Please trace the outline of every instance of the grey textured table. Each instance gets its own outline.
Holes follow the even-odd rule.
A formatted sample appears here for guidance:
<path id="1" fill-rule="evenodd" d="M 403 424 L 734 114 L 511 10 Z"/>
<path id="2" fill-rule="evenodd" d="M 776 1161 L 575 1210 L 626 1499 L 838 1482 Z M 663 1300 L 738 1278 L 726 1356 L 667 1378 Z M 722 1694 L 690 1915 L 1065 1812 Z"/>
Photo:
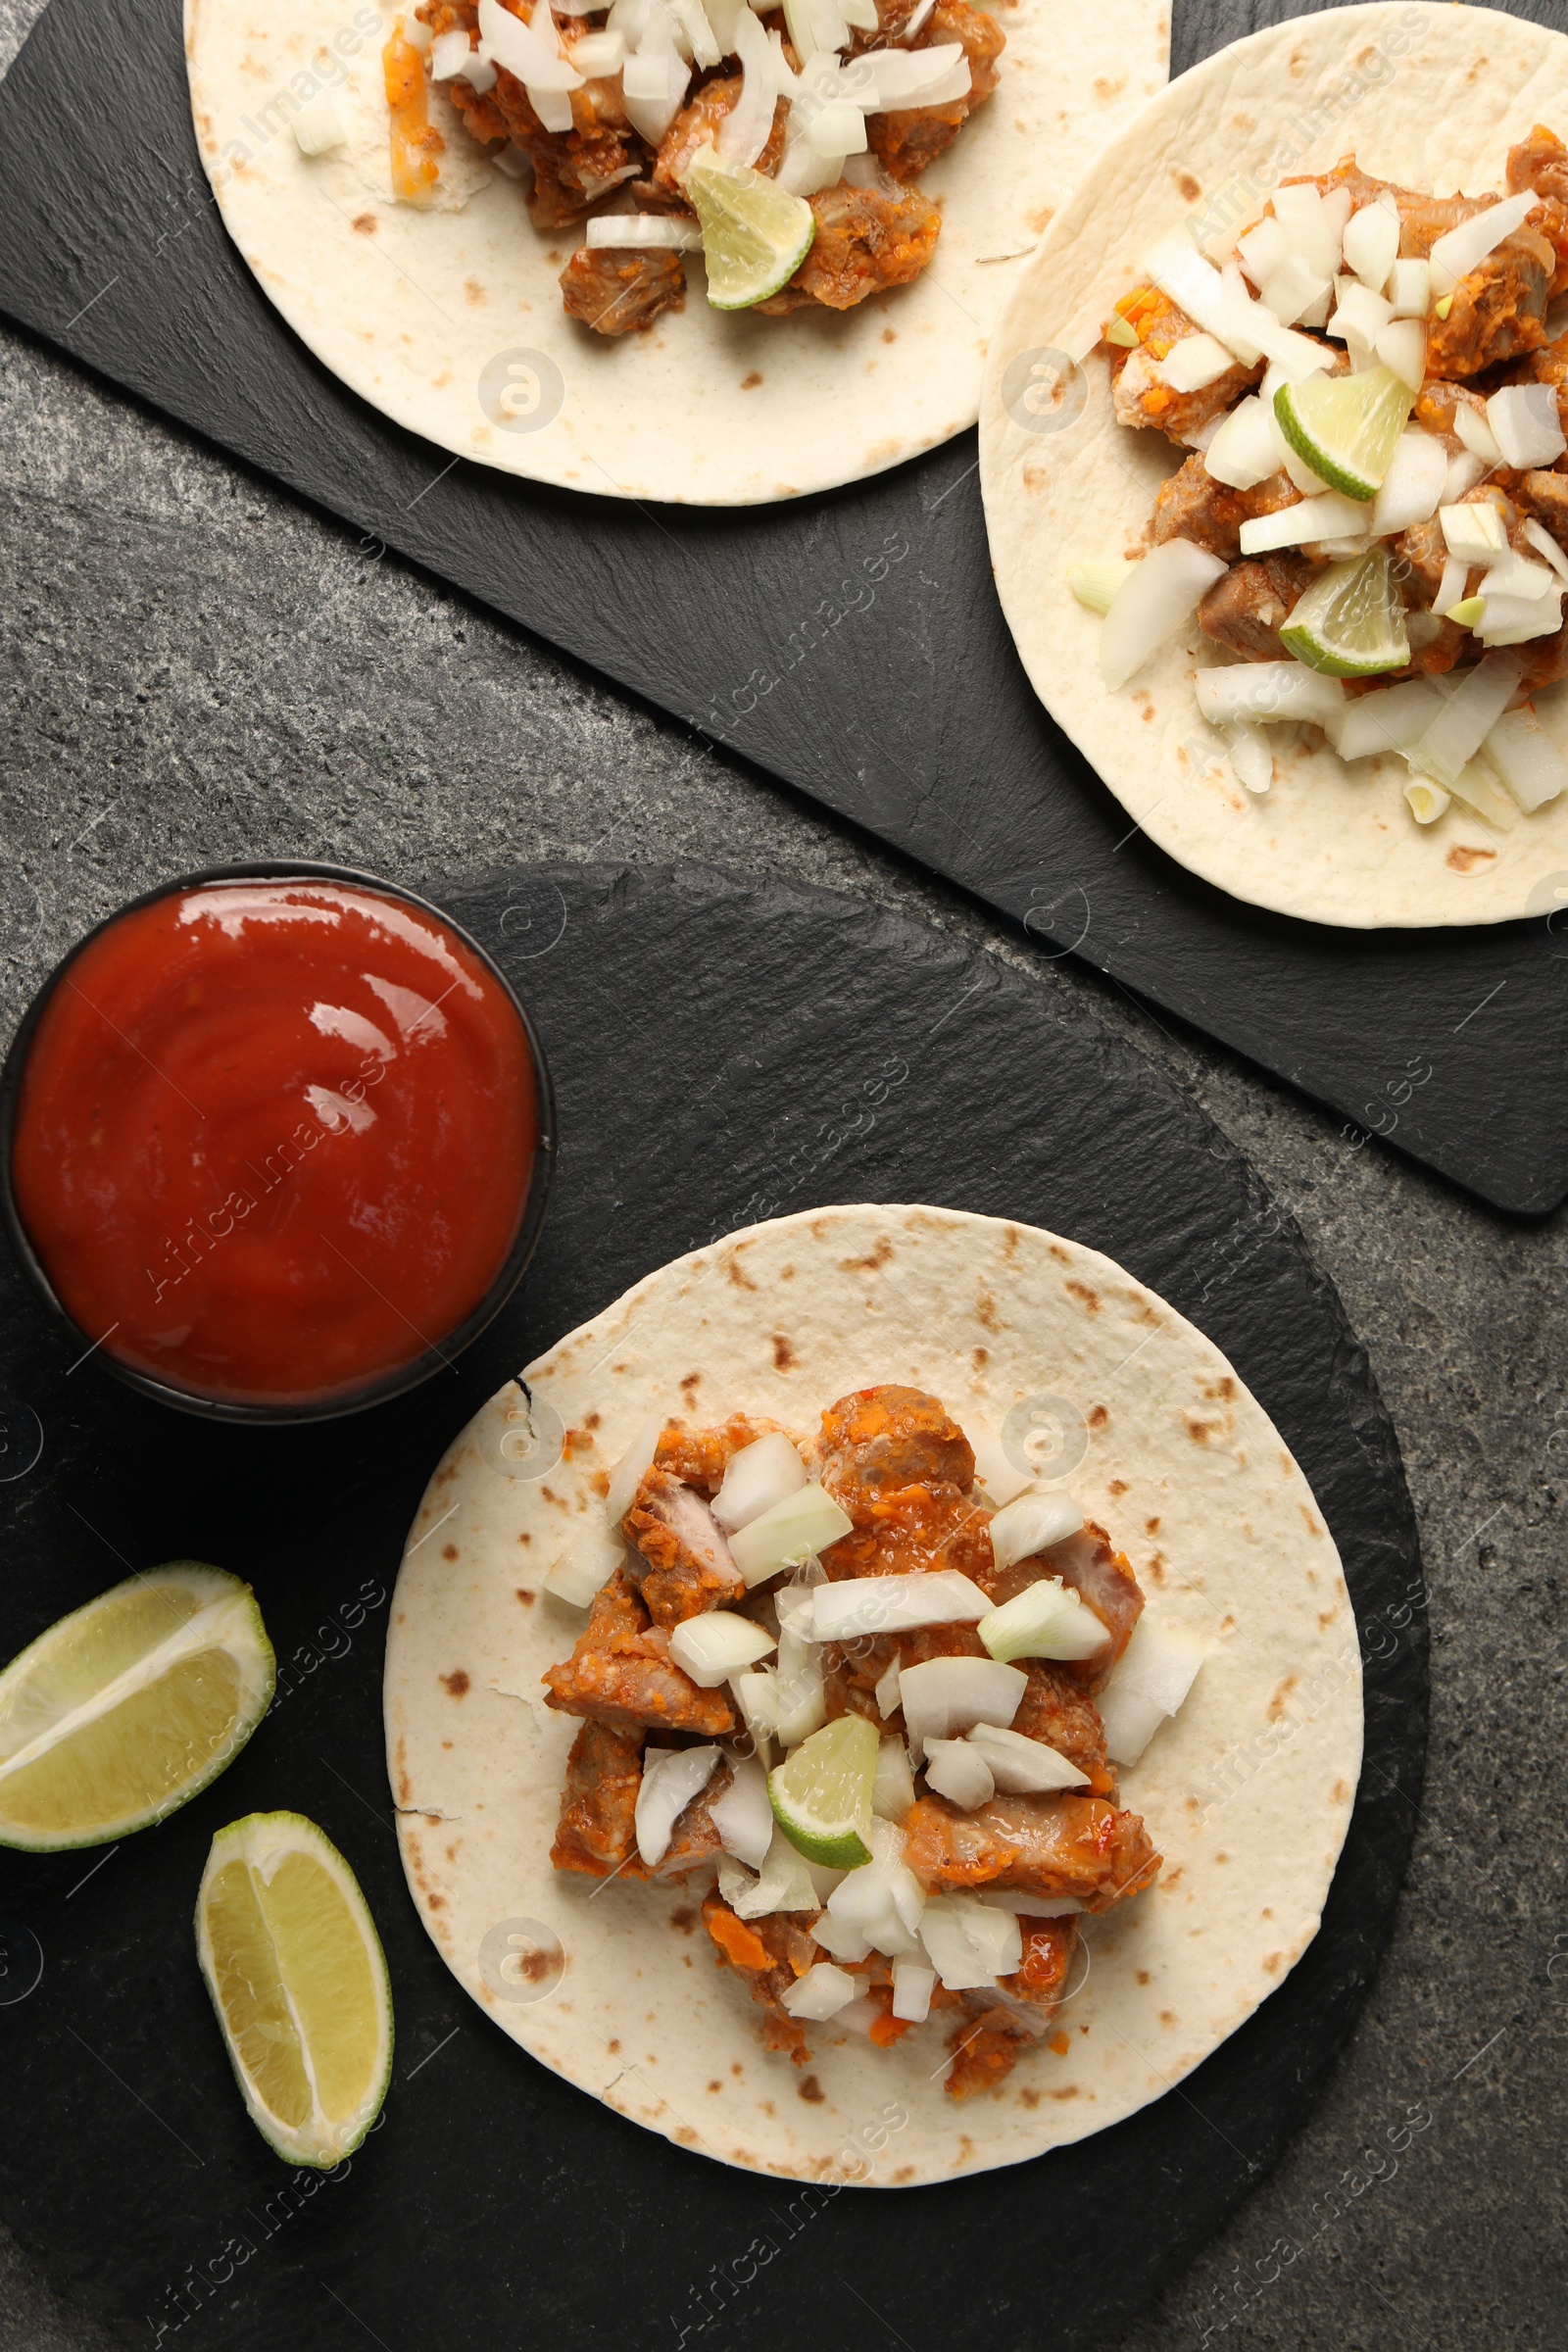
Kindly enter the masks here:
<path id="1" fill-rule="evenodd" d="M 1175 1034 L 1115 990 L 995 930 L 967 904 L 561 662 L 16 340 L 0 342 L 0 557 L 5 568 L 0 783 L 0 1023 L 5 1037 L 54 956 L 122 897 L 182 866 L 270 853 L 361 862 L 416 881 L 515 858 L 681 857 L 783 872 L 905 906 L 1022 966 L 1042 989 L 1084 1000 L 1186 1087 L 1256 1163 L 1340 1288 L 1396 1420 L 1423 1531 L 1434 1618 L 1434 1736 L 1416 1853 L 1390 1955 L 1331 2090 L 1286 2159 L 1174 2290 L 1122 2340 L 1128 2352 L 1166 2352 L 1203 2341 L 1289 2348 L 1544 2352 L 1564 2341 L 1564 2013 L 1568 1995 L 1560 1478 L 1568 1469 L 1563 1220 L 1511 1228 L 1188 1034 Z M 0 2233 L 0 2352 L 58 2352 L 101 2343 Z M 0 0 L 0 63 L 9 61 L 36 11 L 33 0 Z M 48 2118 L 8 2114 L 11 2132 L 48 2131 Z"/>

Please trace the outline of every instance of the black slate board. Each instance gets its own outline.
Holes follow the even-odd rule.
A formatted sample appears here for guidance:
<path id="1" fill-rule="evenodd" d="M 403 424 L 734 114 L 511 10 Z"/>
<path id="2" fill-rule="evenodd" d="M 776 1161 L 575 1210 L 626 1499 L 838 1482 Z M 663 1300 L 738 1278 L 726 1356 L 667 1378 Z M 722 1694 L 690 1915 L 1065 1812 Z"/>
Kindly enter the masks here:
<path id="1" fill-rule="evenodd" d="M 1335 1294 L 1247 1164 L 1161 1076 L 1084 1015 L 1065 1026 L 1018 974 L 917 924 L 840 897 L 704 871 L 573 866 L 517 870 L 432 892 L 495 953 L 531 1003 L 556 1078 L 562 1146 L 550 1223 L 521 1294 L 452 1374 L 363 1419 L 273 1436 L 187 1421 L 81 1368 L 5 1261 L 9 1470 L 36 1463 L 1 1487 L 0 1656 L 127 1570 L 176 1555 L 213 1559 L 254 1580 L 281 1660 L 281 1697 L 242 1758 L 184 1813 L 107 1855 L 0 1856 L 0 2027 L 12 2129 L 0 2137 L 0 2212 L 59 2281 L 132 2344 L 351 2352 L 370 2335 L 390 2352 L 548 2342 L 566 2352 L 622 2340 L 675 2352 L 684 2339 L 770 2352 L 904 2341 L 996 2352 L 1097 2344 L 1187 2262 L 1298 2128 L 1347 2036 L 1388 1932 L 1419 1800 L 1425 1730 L 1425 1639 L 1416 1535 L 1392 1431 Z M 471 1410 L 522 1362 L 660 1262 L 743 1222 L 830 1200 L 924 1200 L 1042 1222 L 1111 1253 L 1205 1328 L 1259 1396 L 1306 1469 L 1346 1562 L 1366 1659 L 1367 1751 L 1361 1793 L 1319 1936 L 1279 1992 L 1180 2089 L 1109 2132 L 1035 2163 L 939 2189 L 824 2197 L 711 2164 L 627 2123 L 522 2056 L 457 1988 L 424 1934 L 401 1879 L 381 1748 L 378 1684 L 388 1591 L 427 1472 Z M 382 2126 L 337 2177 L 292 2175 L 244 2120 L 193 1962 L 190 1910 L 213 1830 L 249 1809 L 284 1806 L 318 1818 L 359 1871 L 388 1948 L 399 2025 L 394 2083 Z M 953 2246 L 985 2243 L 985 2286 L 954 2278 Z M 744 2286 L 733 2270 L 763 2231 L 781 2251 Z M 1020 1131 L 1007 1108 L 1034 1087 L 1045 1109 Z M 704 2285 L 725 2318 L 705 2333 L 694 2293 Z"/>
<path id="2" fill-rule="evenodd" d="M 1073 952 L 1507 1210 L 1544 1212 L 1568 1193 L 1568 962 L 1542 923 L 1418 934 L 1339 932 L 1259 913 L 1188 875 L 1144 839 L 1033 700 L 990 582 L 973 434 L 866 486 L 779 508 L 733 512 L 640 507 L 539 489 L 460 462 L 388 424 L 319 368 L 263 298 L 219 222 L 189 127 L 177 0 L 53 0 L 0 90 L 0 309 L 178 420 L 967 888 L 1063 952 Z M 1186 0 L 1176 13 L 1174 71 L 1292 8 Z M 1521 0 L 1519 12 L 1551 22 L 1550 0 Z"/>

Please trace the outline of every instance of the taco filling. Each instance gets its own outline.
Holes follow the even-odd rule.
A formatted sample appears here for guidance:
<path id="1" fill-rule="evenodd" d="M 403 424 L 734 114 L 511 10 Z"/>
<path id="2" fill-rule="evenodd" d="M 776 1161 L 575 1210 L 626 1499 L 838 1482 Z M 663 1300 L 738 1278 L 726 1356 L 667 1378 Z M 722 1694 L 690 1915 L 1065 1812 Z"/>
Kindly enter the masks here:
<path id="1" fill-rule="evenodd" d="M 546 1590 L 591 1612 L 572 1652 L 544 1676 L 548 1704 L 582 1720 L 571 1748 L 551 1862 L 599 1880 L 708 1882 L 700 1909 L 718 1966 L 737 1975 L 760 2009 L 764 2046 L 806 2064 L 809 2027 L 889 2046 L 932 2020 L 952 2053 L 945 2088 L 956 2099 L 994 2086 L 1047 2031 L 1071 1984 L 1080 1919 L 1129 1901 L 1154 1884 L 1161 1860 L 1142 1818 L 1118 1805 L 1117 1762 L 1131 1764 L 1187 1693 L 1201 1658 L 1196 1645 L 1140 1624 L 1145 1598 L 1125 1556 L 1059 1491 L 1038 1491 L 977 1428 L 987 1473 L 977 1480 L 975 1445 L 936 1396 L 887 1385 L 831 1403 L 808 1441 L 742 1415 L 714 1428 L 653 1420 L 608 1483 L 609 1532 L 579 1538 L 552 1570 Z"/>
<path id="2" fill-rule="evenodd" d="M 1184 460 L 1158 491 L 1143 553 L 1074 564 L 1067 578 L 1079 601 L 1105 615 L 1100 654 L 1104 684 L 1119 692 L 1158 649 L 1194 620 L 1216 653 L 1234 658 L 1193 673 L 1199 713 L 1227 737 L 1238 780 L 1255 793 L 1272 783 L 1271 723 L 1316 728 L 1348 765 L 1374 753 L 1402 754 L 1409 815 L 1426 826 L 1455 802 L 1499 831 L 1533 815 L 1568 787 L 1568 765 L 1538 719 L 1534 702 L 1568 678 L 1568 319 L 1552 309 L 1568 291 L 1568 148 L 1541 124 L 1507 153 L 1506 192 L 1440 197 L 1369 177 L 1349 156 L 1325 174 L 1288 181 L 1213 260 L 1181 237 L 1159 243 L 1145 258 L 1146 280 L 1121 296 L 1102 327 L 1118 425 L 1166 435 Z"/>
<path id="3" fill-rule="evenodd" d="M 613 336 L 644 328 L 685 300 L 684 253 L 702 251 L 713 306 L 781 316 L 811 307 L 842 311 L 919 276 L 935 253 L 942 214 L 916 183 L 995 88 L 1004 36 L 991 17 L 963 0 L 787 0 L 777 9 L 738 0 L 615 0 L 608 7 L 516 0 L 425 0 L 395 27 L 383 56 L 397 196 L 427 205 L 440 172 L 441 134 L 426 124 L 424 86 L 444 88 L 468 130 L 512 176 L 529 178 L 533 225 L 546 236 L 586 222 L 586 234 L 560 275 L 565 312 L 595 333 Z"/>

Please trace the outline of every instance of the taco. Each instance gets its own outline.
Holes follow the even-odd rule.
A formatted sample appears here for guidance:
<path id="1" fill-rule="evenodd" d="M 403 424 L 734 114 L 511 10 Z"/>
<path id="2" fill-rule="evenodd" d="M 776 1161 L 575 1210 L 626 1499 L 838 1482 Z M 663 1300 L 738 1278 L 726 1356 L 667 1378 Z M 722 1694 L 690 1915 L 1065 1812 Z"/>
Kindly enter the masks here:
<path id="1" fill-rule="evenodd" d="M 1165 79 L 1169 13 L 1159 0 L 1110 0 L 1087 13 L 1052 0 L 1004 0 L 995 15 L 964 0 L 284 0 L 261 13 L 232 0 L 186 0 L 186 43 L 197 142 L 227 228 L 265 292 L 320 362 L 386 416 L 447 450 L 506 471 L 601 495 L 728 505 L 779 500 L 865 477 L 947 439 L 974 420 L 987 334 L 1009 276 L 1098 146 Z"/>
<path id="2" fill-rule="evenodd" d="M 462 1985 L 534 2057 L 638 2122 L 727 2163 L 785 2176 L 903 2185 L 1008 2164 L 1105 2128 L 1180 2082 L 1280 1984 L 1313 1936 L 1353 1803 L 1362 1745 L 1358 1650 L 1340 1560 L 1302 1475 L 1257 1402 L 1202 1335 L 1104 1256 L 1028 1226 L 935 1208 L 863 1206 L 815 1210 L 744 1230 L 653 1274 L 495 1396 L 446 1453 L 411 1530 L 394 1602 L 385 1680 L 388 1756 L 406 1873 L 423 1922 Z M 862 2127 L 896 2113 L 872 2148 Z"/>
<path id="3" fill-rule="evenodd" d="M 1000 594 L 1036 692 L 1152 840 L 1195 872 L 1259 906 L 1357 928 L 1491 922 L 1553 910 L 1568 863 L 1568 38 L 1479 9 L 1369 6 L 1331 11 L 1257 33 L 1186 74 L 1122 134 L 1053 224 L 1016 288 L 994 344 L 984 398 L 981 474 Z"/>

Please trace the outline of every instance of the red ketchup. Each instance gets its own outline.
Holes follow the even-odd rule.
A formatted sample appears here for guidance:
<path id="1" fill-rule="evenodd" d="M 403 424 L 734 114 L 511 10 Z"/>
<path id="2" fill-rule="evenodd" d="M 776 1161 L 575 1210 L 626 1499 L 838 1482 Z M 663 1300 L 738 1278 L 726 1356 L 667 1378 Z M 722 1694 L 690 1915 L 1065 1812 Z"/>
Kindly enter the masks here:
<path id="1" fill-rule="evenodd" d="M 21 1221 L 62 1303 L 86 1336 L 122 1363 L 203 1399 L 282 1406 L 320 1404 L 373 1385 L 439 1346 L 484 1299 L 511 1253 L 524 1211 L 540 1128 L 530 1041 L 510 998 L 483 961 L 436 916 L 366 886 L 282 879 L 210 883 L 131 910 L 107 926 L 71 962 L 51 992 L 26 1054 L 13 1134 L 12 1182 Z"/>

